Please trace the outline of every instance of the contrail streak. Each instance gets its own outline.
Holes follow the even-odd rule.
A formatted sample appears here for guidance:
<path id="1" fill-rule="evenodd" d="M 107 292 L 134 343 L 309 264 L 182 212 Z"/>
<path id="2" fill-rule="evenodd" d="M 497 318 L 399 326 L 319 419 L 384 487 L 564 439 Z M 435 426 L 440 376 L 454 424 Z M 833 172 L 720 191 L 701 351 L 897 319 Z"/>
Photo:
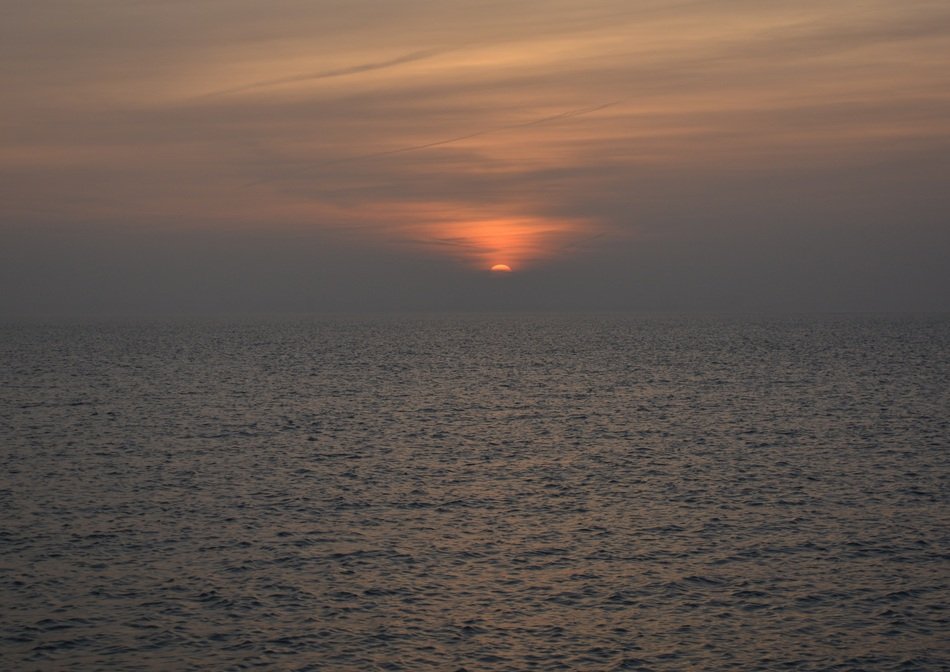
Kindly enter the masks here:
<path id="1" fill-rule="evenodd" d="M 566 112 L 536 120 L 489 129 L 437 141 L 390 150 L 344 158 L 327 162 L 327 164 L 344 163 L 410 152 L 453 143 L 472 138 L 512 129 L 533 126 L 592 113 L 617 104 L 619 100 L 611 103 Z"/>
<path id="2" fill-rule="evenodd" d="M 388 150 L 330 160 L 318 164 L 312 168 L 323 166 L 343 164 L 423 150 L 454 143 L 469 139 L 514 129 L 535 126 L 589 114 L 617 105 L 622 101 L 614 101 L 596 106 L 581 108 L 526 122 L 502 126 L 431 142 Z M 265 178 L 250 183 L 246 186 L 252 186 L 272 181 L 274 178 Z"/>
<path id="3" fill-rule="evenodd" d="M 412 52 L 389 60 L 363 64 L 315 73 L 304 74 L 260 81 L 201 95 L 197 99 L 205 99 L 285 84 L 326 79 L 351 75 L 393 67 L 400 65 L 430 58 L 448 50 L 445 49 L 431 49 Z"/>

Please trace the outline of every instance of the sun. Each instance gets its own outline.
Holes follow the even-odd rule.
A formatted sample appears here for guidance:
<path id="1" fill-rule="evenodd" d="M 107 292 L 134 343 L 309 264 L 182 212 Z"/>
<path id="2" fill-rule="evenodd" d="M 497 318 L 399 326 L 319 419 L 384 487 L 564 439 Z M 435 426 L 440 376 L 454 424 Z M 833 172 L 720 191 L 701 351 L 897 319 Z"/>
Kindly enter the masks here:
<path id="1" fill-rule="evenodd" d="M 496 264 L 491 267 L 491 272 L 496 273 L 509 273 L 513 271 L 510 266 L 506 264 Z"/>

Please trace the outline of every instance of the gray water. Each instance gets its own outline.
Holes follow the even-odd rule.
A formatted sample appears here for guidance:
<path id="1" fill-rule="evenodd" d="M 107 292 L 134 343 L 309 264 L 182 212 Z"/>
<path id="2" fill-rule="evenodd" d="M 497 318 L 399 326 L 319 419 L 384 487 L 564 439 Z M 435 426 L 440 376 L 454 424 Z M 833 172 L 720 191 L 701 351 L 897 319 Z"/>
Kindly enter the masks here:
<path id="1" fill-rule="evenodd" d="M 262 668 L 290 670 L 950 670 L 948 639 L 948 460 L 950 444 L 950 318 L 868 316 L 779 318 L 394 318 L 259 322 L 22 326 L 0 327 L 0 668 L 15 670 L 212 670 Z"/>

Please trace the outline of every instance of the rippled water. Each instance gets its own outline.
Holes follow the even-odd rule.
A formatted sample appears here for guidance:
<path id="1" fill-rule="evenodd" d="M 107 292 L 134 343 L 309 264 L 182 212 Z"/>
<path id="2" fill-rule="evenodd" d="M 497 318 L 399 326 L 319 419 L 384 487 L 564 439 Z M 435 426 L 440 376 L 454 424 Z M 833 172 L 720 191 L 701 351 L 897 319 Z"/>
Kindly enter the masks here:
<path id="1" fill-rule="evenodd" d="M 0 329 L 0 511 L 0 668 L 29 670 L 106 669 L 471 670 L 921 670 L 950 668 L 948 642 L 948 460 L 950 444 L 950 319 L 944 317 L 684 318 L 548 318 L 482 317 L 74 326 L 11 326 Z"/>

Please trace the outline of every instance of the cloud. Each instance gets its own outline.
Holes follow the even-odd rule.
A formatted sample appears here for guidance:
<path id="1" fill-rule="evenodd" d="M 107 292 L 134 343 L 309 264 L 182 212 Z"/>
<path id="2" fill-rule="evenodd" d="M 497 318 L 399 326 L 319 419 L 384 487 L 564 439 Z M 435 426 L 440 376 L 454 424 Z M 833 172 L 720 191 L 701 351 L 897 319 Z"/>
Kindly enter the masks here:
<path id="1" fill-rule="evenodd" d="M 333 166 L 344 163 L 350 163 L 376 159 L 448 145 L 488 135 L 516 129 L 532 127 L 591 114 L 619 104 L 620 100 L 591 106 L 575 109 L 525 122 L 510 124 L 490 129 L 479 130 L 461 135 L 409 146 L 328 160 L 318 164 L 322 166 Z M 271 180 L 263 179 L 247 184 L 251 187 Z M 297 176 L 305 175 L 304 171 L 298 171 Z"/>
<path id="2" fill-rule="evenodd" d="M 286 84 L 305 82 L 355 75 L 373 71 L 382 70 L 431 58 L 448 51 L 444 49 L 429 49 L 412 52 L 387 60 L 362 64 L 319 72 L 270 79 L 212 92 L 196 98 L 197 100 L 269 88 Z"/>

